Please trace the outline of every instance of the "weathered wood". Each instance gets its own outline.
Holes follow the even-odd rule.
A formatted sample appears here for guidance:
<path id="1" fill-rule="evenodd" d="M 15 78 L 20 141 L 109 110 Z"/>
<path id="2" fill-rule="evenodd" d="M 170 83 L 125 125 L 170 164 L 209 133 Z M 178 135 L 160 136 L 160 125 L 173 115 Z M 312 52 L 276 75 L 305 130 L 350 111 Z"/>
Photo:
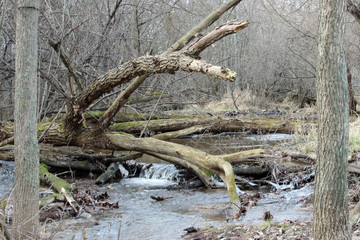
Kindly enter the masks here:
<path id="1" fill-rule="evenodd" d="M 248 150 L 230 154 L 222 155 L 223 159 L 231 163 L 232 164 L 241 163 L 251 158 L 257 158 L 264 157 L 265 153 L 266 154 L 265 150 L 261 149 L 251 149 L 253 150 Z"/>
<path id="2" fill-rule="evenodd" d="M 122 162 L 130 160 L 135 160 L 142 157 L 144 153 L 132 152 L 123 156 L 115 157 L 110 157 L 103 160 L 102 161 L 102 162 L 107 164 L 113 162 Z"/>
<path id="3" fill-rule="evenodd" d="M 88 161 L 70 161 L 66 160 L 64 161 L 52 156 L 41 155 L 40 158 L 40 162 L 45 164 L 49 166 L 55 167 L 66 168 L 76 170 L 74 169 L 93 172 L 102 172 L 104 168 L 103 166 L 99 166 L 100 164 L 97 165 L 92 163 Z"/>
<path id="4" fill-rule="evenodd" d="M 196 26 L 171 46 L 164 54 L 168 54 L 181 49 L 190 41 L 192 40 L 197 33 L 199 33 L 205 29 L 222 16 L 225 12 L 234 7 L 242 1 L 243 0 L 232 0 L 228 2 L 223 4 L 223 5 L 216 9 L 211 13 Z"/>
<path id="5" fill-rule="evenodd" d="M 238 175 L 249 176 L 253 176 L 251 177 L 257 176 L 261 176 L 268 173 L 269 171 L 270 170 L 263 166 L 253 166 L 251 167 L 233 167 L 234 174 Z"/>
<path id="6" fill-rule="evenodd" d="M 129 81 L 136 77 L 148 74 L 173 73 L 180 70 L 188 72 L 201 72 L 211 77 L 230 81 L 234 81 L 236 77 L 236 73 L 222 66 L 215 66 L 202 60 L 197 60 L 181 54 L 171 54 L 173 55 L 149 56 L 145 56 L 126 63 L 116 68 L 111 70 L 97 80 L 93 82 L 76 97 L 74 101 L 72 121 L 80 122 L 82 118 L 81 114 L 85 111 L 87 107 L 103 94 L 108 93 L 116 87 Z M 111 113 L 107 111 L 98 122 L 104 123 L 106 118 L 108 118 L 107 113 Z"/>
<path id="7" fill-rule="evenodd" d="M 9 137 L 4 140 L 0 142 L 0 147 L 10 144 L 13 144 L 14 142 L 14 137 L 12 136 L 13 137 Z"/>
<path id="8" fill-rule="evenodd" d="M 104 184 L 110 181 L 111 179 L 116 177 L 116 173 L 119 171 L 119 163 L 111 163 L 105 172 L 98 177 L 95 182 L 95 184 L 103 185 Z"/>
<path id="9" fill-rule="evenodd" d="M 71 105 L 66 118 L 65 125 L 66 135 L 78 134 L 77 128 L 80 127 L 79 123 L 81 119 L 81 114 L 92 102 L 103 94 L 110 91 L 112 87 L 107 86 L 107 87 L 100 89 L 96 89 L 96 85 L 102 84 L 107 77 L 106 75 L 109 74 L 110 79 L 117 80 L 120 78 L 117 74 L 112 75 L 113 71 L 109 71 L 105 76 L 100 78 L 95 81 L 84 91 L 75 98 L 75 103 L 72 107 Z M 113 118 L 119 110 L 124 105 L 135 90 L 142 85 L 142 84 L 149 75 L 157 72 L 147 71 L 134 71 L 131 73 L 132 77 L 124 78 L 120 81 L 130 81 L 131 79 L 136 77 L 136 79 L 130 83 L 126 89 L 118 96 L 108 110 L 104 113 L 94 131 L 98 131 L 98 129 L 104 130 L 111 122 Z M 182 37 L 160 56 L 167 56 L 180 49 L 186 44 L 190 42 L 194 37 L 198 33 L 205 29 L 209 26 L 228 10 L 232 7 L 236 6 L 242 0 L 231 0 L 213 11 L 207 17 L 191 30 Z M 211 72 L 218 71 L 222 72 L 223 74 L 229 75 L 230 79 L 235 80 L 233 73 L 229 74 L 225 73 L 228 71 L 224 67 L 220 67 L 220 69 L 211 69 L 207 67 L 198 65 L 199 62 L 192 62 L 189 64 L 184 64 L 192 71 L 199 71 L 205 73 L 209 72 L 210 76 L 214 77 Z M 171 69 L 167 72 L 173 73 L 176 69 Z M 93 95 L 94 93 L 98 95 L 97 97 Z M 133 73 L 142 73 L 139 75 Z M 157 73 L 165 73 L 161 71 Z"/>
<path id="10" fill-rule="evenodd" d="M 226 24 L 219 27 L 207 34 L 189 47 L 188 50 L 188 54 L 194 55 L 198 55 L 205 49 L 212 44 L 226 36 L 237 32 L 245 28 L 249 25 L 249 21 L 246 21 L 237 23 L 230 24 Z"/>
<path id="11" fill-rule="evenodd" d="M 205 185 L 206 186 L 210 188 L 221 188 L 218 185 L 211 176 L 212 174 L 213 173 L 188 161 L 184 161 L 179 158 L 174 157 L 162 154 L 159 154 L 151 152 L 146 152 L 147 155 L 153 156 L 167 162 L 184 167 L 194 173 Z"/>
<path id="12" fill-rule="evenodd" d="M 188 118 L 184 119 L 151 120 L 147 126 L 148 131 L 155 133 L 162 132 L 177 131 L 197 125 L 211 125 L 207 130 L 209 132 L 237 132 L 241 131 L 264 132 L 292 133 L 298 121 L 296 120 L 273 119 L 253 118 L 231 119 L 207 118 Z M 145 127 L 147 123 L 146 121 L 139 121 L 137 122 L 126 122 L 113 124 L 109 127 L 111 131 L 121 131 L 133 134 L 139 134 Z"/>
<path id="13" fill-rule="evenodd" d="M 55 148 L 46 146 L 47 147 L 41 147 L 40 162 L 53 167 L 67 168 L 87 171 L 102 172 L 105 168 L 104 164 L 109 164 L 113 162 L 121 162 L 129 160 L 134 160 L 142 157 L 143 153 L 133 152 L 118 157 L 111 155 L 94 154 L 90 154 L 60 150 Z M 8 145 L 0 149 L 0 160 L 10 161 L 14 161 L 13 146 Z"/>
<path id="14" fill-rule="evenodd" d="M 151 152 L 181 159 L 181 160 L 198 166 L 208 171 L 218 174 L 225 184 L 227 188 L 230 200 L 233 204 L 234 215 L 237 212 L 235 206 L 240 206 L 239 200 L 235 183 L 234 175 L 232 167 L 230 163 L 226 161 L 220 156 L 211 155 L 199 150 L 178 144 L 163 141 L 151 138 L 142 139 L 116 134 L 108 134 L 106 135 L 113 144 L 125 149 L 143 152 Z M 185 164 L 179 164 L 185 167 Z"/>
<path id="15" fill-rule="evenodd" d="M 65 196 L 62 196 L 64 195 L 57 193 L 53 193 L 55 194 L 52 194 L 40 199 L 40 208 L 44 207 L 50 204 L 50 203 L 59 202 L 65 202 Z"/>
<path id="16" fill-rule="evenodd" d="M 191 135 L 189 134 L 201 133 L 205 131 L 210 128 L 210 125 L 204 125 L 206 126 L 198 125 L 200 126 L 195 126 L 172 132 L 170 132 L 159 134 L 152 136 L 154 138 L 161 140 L 168 140 L 173 139 L 184 136 Z"/>
<path id="17" fill-rule="evenodd" d="M 59 193 L 63 195 L 67 201 L 74 209 L 77 212 L 76 206 L 77 208 L 78 204 L 72 196 L 71 192 L 72 186 L 64 180 L 54 175 L 48 171 L 48 167 L 44 164 L 40 164 L 40 169 L 39 173 L 40 177 L 40 181 L 48 185 L 58 192 Z"/>

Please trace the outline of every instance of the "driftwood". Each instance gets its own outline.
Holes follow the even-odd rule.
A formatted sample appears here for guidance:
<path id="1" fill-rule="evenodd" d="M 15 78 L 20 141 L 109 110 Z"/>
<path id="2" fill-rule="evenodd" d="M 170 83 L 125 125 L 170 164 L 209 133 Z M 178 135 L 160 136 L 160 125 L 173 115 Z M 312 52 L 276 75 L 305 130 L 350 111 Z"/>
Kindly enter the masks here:
<path id="1" fill-rule="evenodd" d="M 81 170 L 87 171 L 102 172 L 105 167 L 94 164 L 88 161 L 64 161 L 60 160 L 56 157 L 52 156 L 42 156 L 41 154 L 40 158 L 40 162 L 45 164 L 49 166 L 56 167 Z"/>
<path id="2" fill-rule="evenodd" d="M 103 185 L 104 184 L 110 181 L 111 179 L 116 177 L 116 174 L 119 170 L 119 163 L 111 163 L 107 170 L 96 179 L 95 184 Z"/>
<path id="3" fill-rule="evenodd" d="M 201 167 L 189 161 L 185 161 L 179 158 L 157 153 L 151 152 L 146 152 L 147 154 L 155 157 L 167 162 L 172 163 L 172 164 L 181 166 L 189 170 L 197 176 L 205 185 L 206 186 L 210 188 L 220 188 L 223 186 L 219 186 L 218 182 L 216 181 L 211 177 L 212 173 Z"/>

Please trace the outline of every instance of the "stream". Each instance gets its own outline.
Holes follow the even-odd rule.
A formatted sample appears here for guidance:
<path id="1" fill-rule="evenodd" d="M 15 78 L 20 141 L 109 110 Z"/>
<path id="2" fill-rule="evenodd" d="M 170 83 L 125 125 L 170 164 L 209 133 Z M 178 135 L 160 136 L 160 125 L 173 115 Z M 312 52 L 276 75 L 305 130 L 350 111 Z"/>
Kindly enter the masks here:
<path id="1" fill-rule="evenodd" d="M 184 229 L 190 227 L 198 228 L 208 226 L 219 226 L 231 223 L 250 224 L 259 224 L 263 223 L 262 217 L 265 211 L 271 211 L 275 221 L 281 222 L 285 220 L 308 222 L 312 217 L 311 211 L 304 209 L 302 200 L 310 195 L 313 191 L 313 187 L 309 185 L 297 190 L 285 190 L 278 193 L 263 193 L 263 197 L 258 201 L 257 205 L 248 210 L 247 214 L 237 220 L 229 220 L 231 212 L 229 201 L 226 189 L 196 189 L 166 190 L 167 186 L 173 185 L 182 180 L 182 172 L 172 165 L 164 163 L 154 163 L 150 168 L 142 170 L 141 177 L 124 179 L 101 187 L 94 184 L 94 180 L 76 180 L 75 186 L 79 188 L 91 188 L 93 192 L 108 192 L 110 201 L 119 202 L 119 208 L 107 210 L 83 215 L 78 218 L 67 219 L 46 224 L 42 224 L 44 238 L 59 239 L 83 239 L 83 233 L 89 239 L 180 239 L 185 233 Z M 292 136 L 285 134 L 251 135 L 240 133 L 223 133 L 218 135 L 197 135 L 187 138 L 172 140 L 178 143 L 195 147 L 213 154 L 225 154 L 253 148 L 265 148 L 289 140 Z M 0 161 L 0 199 L 4 198 L 10 190 L 13 180 L 13 173 L 14 163 Z M 150 196 L 165 197 L 164 201 L 154 201 Z"/>

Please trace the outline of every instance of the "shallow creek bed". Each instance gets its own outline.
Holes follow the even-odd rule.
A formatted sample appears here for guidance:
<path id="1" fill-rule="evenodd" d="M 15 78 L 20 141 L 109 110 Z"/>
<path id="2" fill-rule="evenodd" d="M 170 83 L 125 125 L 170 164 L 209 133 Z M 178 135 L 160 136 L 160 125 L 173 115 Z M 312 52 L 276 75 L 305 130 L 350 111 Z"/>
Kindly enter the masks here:
<path id="1" fill-rule="evenodd" d="M 313 168 L 308 164 L 293 172 L 289 172 L 275 165 L 271 166 L 271 172 L 265 171 L 256 177 L 242 176 L 237 178 L 237 183 L 242 191 L 241 196 L 242 206 L 236 219 L 232 219 L 231 206 L 225 189 L 209 189 L 195 185 L 195 189 L 181 183 L 191 183 L 191 178 L 185 178 L 186 171 L 177 168 L 173 165 L 161 163 L 144 163 L 139 177 L 133 178 L 115 179 L 111 183 L 100 186 L 95 184 L 95 176 L 91 175 L 81 179 L 77 178 L 73 179 L 73 184 L 78 193 L 74 197 L 81 196 L 81 205 L 83 210 L 73 217 L 69 215 L 61 215 L 60 220 L 43 219 L 42 228 L 42 237 L 48 239 L 187 239 L 310 239 L 312 215 L 312 206 L 311 195 L 313 191 Z M 269 148 L 277 143 L 286 141 L 292 136 L 283 134 L 261 135 L 250 135 L 243 133 L 234 134 L 230 133 L 217 136 L 197 136 L 175 140 L 183 144 L 188 144 L 215 154 L 257 147 Z M 7 193 L 11 194 L 11 189 L 13 174 L 13 162 L 1 162 L 0 175 L 0 199 L 7 198 Z M 350 175 L 351 202 L 357 202 L 360 196 L 355 175 Z M 140 161 L 154 161 L 145 155 Z M 42 194 L 47 194 L 48 189 L 44 189 Z M 64 173 L 71 176 L 71 172 Z M 243 166 L 238 166 L 240 171 Z M 354 237 L 358 234 L 355 230 Z M 287 157 L 283 157 L 285 162 Z"/>

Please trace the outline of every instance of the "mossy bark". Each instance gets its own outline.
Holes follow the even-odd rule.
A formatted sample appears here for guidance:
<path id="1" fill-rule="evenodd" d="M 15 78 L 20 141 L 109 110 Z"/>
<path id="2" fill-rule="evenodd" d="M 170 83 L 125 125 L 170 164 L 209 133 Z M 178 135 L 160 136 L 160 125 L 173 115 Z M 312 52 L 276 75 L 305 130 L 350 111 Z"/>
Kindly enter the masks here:
<path id="1" fill-rule="evenodd" d="M 64 180 L 54 175 L 48 171 L 48 166 L 47 166 L 44 164 L 40 164 L 40 169 L 39 173 L 40 175 L 40 180 L 44 183 L 50 186 L 58 192 L 61 193 L 62 189 L 65 189 L 66 192 L 70 194 L 71 194 L 71 189 L 72 189 L 71 185 Z"/>
<path id="2" fill-rule="evenodd" d="M 135 134 L 139 134 L 145 127 L 149 133 L 162 133 L 166 132 L 177 131 L 199 125 L 210 125 L 210 127 L 205 129 L 206 131 L 215 133 L 220 132 L 228 132 L 251 131 L 256 133 L 263 132 L 292 133 L 299 121 L 293 120 L 276 119 L 252 118 L 230 119 L 208 118 L 188 118 L 186 119 L 162 119 L 152 120 L 148 123 L 145 121 L 137 121 L 117 123 L 110 125 L 109 129 L 112 131 L 121 131 Z"/>
<path id="3" fill-rule="evenodd" d="M 115 134 L 107 134 L 107 136 L 113 144 L 125 149 L 149 153 L 160 154 L 178 159 L 178 164 L 184 167 L 189 167 L 189 164 L 199 167 L 201 167 L 220 176 L 226 185 L 231 203 L 235 214 L 238 209 L 237 208 L 240 204 L 236 188 L 233 170 L 231 165 L 229 162 L 225 161 L 223 157 L 208 154 L 200 150 L 178 144 L 163 141 L 151 138 L 142 139 Z"/>
<path id="4" fill-rule="evenodd" d="M 72 186 L 64 180 L 54 175 L 48 171 L 48 165 L 47 167 L 44 163 L 40 164 L 40 169 L 39 173 L 40 177 L 40 181 L 50 186 L 65 197 L 66 200 L 75 211 L 77 211 L 76 206 L 77 208 L 78 204 L 72 196 L 71 192 Z"/>

